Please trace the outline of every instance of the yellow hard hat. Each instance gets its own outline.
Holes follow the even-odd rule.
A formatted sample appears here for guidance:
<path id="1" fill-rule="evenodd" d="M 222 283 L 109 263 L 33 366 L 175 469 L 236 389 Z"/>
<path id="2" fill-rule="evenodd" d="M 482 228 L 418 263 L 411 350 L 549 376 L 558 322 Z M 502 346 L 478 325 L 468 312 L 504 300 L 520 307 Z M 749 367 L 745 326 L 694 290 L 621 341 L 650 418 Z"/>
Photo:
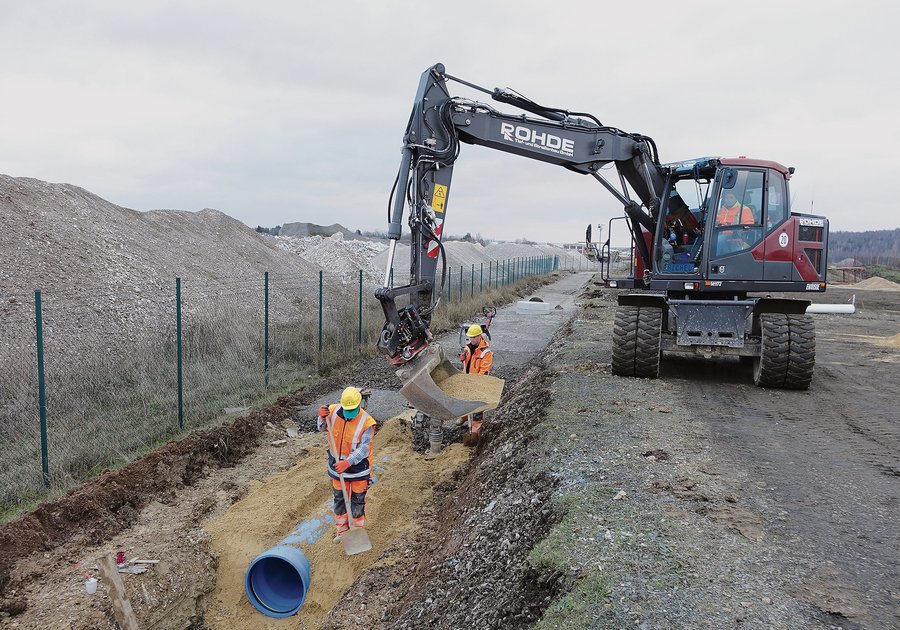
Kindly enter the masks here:
<path id="1" fill-rule="evenodd" d="M 341 396 L 341 406 L 345 411 L 356 410 L 360 405 L 362 400 L 362 396 L 360 392 L 357 388 L 351 386 L 344 389 Z"/>
<path id="2" fill-rule="evenodd" d="M 482 328 L 477 324 L 473 324 L 467 329 L 466 335 L 471 338 L 479 336 L 483 334 Z"/>

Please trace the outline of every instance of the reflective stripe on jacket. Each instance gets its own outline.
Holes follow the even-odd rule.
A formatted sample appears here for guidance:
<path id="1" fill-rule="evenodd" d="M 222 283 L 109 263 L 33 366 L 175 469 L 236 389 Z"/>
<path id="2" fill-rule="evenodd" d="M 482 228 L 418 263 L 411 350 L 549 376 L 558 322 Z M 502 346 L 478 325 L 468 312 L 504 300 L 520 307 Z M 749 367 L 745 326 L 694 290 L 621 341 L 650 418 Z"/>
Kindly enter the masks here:
<path id="1" fill-rule="evenodd" d="M 345 420 L 342 414 L 343 410 L 339 404 L 329 405 L 329 420 L 331 440 L 339 451 L 339 459 L 348 461 L 352 464 L 343 474 L 344 480 L 355 480 L 368 479 L 371 471 L 370 464 L 375 426 L 376 422 L 364 409 L 360 408 L 358 415 L 350 421 Z M 336 461 L 329 446 L 328 453 L 328 475 L 334 479 L 340 478 L 334 468 Z"/>
<path id="2" fill-rule="evenodd" d="M 492 364 L 492 352 L 486 339 L 482 335 L 478 346 L 473 354 L 470 348 L 467 344 L 460 355 L 460 359 L 463 363 L 465 373 L 476 374 L 488 374 Z"/>

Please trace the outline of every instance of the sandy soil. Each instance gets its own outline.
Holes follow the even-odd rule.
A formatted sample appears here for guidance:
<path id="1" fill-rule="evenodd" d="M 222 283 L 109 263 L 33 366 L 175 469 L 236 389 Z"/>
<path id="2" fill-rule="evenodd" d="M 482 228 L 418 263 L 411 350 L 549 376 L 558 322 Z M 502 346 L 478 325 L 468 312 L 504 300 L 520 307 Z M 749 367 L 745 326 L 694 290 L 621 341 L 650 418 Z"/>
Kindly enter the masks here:
<path id="1" fill-rule="evenodd" d="M 413 451 L 409 423 L 412 411 L 382 423 L 375 439 L 374 459 L 378 481 L 370 489 L 367 502 L 367 529 L 373 544 L 373 552 L 346 557 L 343 546 L 334 542 L 331 515 L 331 488 L 325 479 L 324 465 L 327 442 L 323 434 L 305 435 L 300 444 L 309 454 L 291 468 L 252 485 L 246 496 L 220 516 L 210 520 L 205 527 L 212 537 L 212 550 L 220 558 L 215 588 L 206 620 L 209 628 L 267 628 L 272 622 L 250 606 L 244 593 L 244 574 L 253 558 L 273 545 L 273 541 L 292 537 L 301 539 L 293 543 L 303 551 L 313 568 L 307 599 L 300 613 L 289 622 L 290 627 L 318 628 L 322 619 L 359 575 L 377 563 L 385 550 L 417 525 L 417 508 L 429 501 L 433 488 L 450 477 L 468 458 L 469 452 L 460 444 L 453 445 L 438 458 L 428 458 Z"/>
<path id="2" fill-rule="evenodd" d="M 818 347 L 815 377 L 807 393 L 754 388 L 749 369 L 737 363 L 665 359 L 660 380 L 622 379 L 608 373 L 614 294 L 594 285 L 581 295 L 582 309 L 563 308 L 551 323 L 556 336 L 537 334 L 535 328 L 499 314 L 493 343 L 507 386 L 500 408 L 488 416 L 484 438 L 475 450 L 454 446 L 436 461 L 412 451 L 401 420 L 385 422 L 377 448 L 384 474 L 372 491 L 369 514 L 376 553 L 347 562 L 326 531 L 304 548 L 316 560 L 310 604 L 295 618 L 274 622 L 254 613 L 242 593 L 243 572 L 252 556 L 327 511 L 328 487 L 321 472 L 321 436 L 307 434 L 280 447 L 270 446 L 290 426 L 308 426 L 311 409 L 349 377 L 342 375 L 283 401 L 276 411 L 256 419 L 255 438 L 228 458 L 209 457 L 193 467 L 173 466 L 168 458 L 140 469 L 149 484 L 141 499 L 123 503 L 106 478 L 106 494 L 91 495 L 90 483 L 65 512 L 53 508 L 18 529 L 0 528 L 8 574 L 0 606 L 0 627 L 114 628 L 104 586 L 93 598 L 82 594 L 82 572 L 116 549 L 162 561 L 145 574 L 125 577 L 127 591 L 145 627 L 595 628 L 599 627 L 884 628 L 900 626 L 900 424 L 898 420 L 900 304 L 897 292 L 855 288 L 830 289 L 816 300 L 845 303 L 855 293 L 859 312 L 852 316 L 816 315 Z M 48 527 L 60 524 L 13 554 L 7 551 L 32 526 Z M 223 451 L 211 435 L 181 459 Z M 374 378 L 376 365 L 359 366 L 358 381 Z M 169 491 L 156 479 L 176 479 Z"/>

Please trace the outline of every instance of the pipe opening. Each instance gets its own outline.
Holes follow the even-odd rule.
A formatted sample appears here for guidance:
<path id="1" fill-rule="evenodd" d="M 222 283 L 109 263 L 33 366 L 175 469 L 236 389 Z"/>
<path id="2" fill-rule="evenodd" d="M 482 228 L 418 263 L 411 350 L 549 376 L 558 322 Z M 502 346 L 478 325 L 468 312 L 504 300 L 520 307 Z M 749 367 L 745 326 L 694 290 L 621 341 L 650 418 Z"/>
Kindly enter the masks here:
<path id="1" fill-rule="evenodd" d="M 285 546 L 277 546 L 258 556 L 248 567 L 245 579 L 245 589 L 249 600 L 256 609 L 269 617 L 282 618 L 291 616 L 297 613 L 305 601 L 310 579 L 310 566 L 304 554 L 296 548 Z"/>

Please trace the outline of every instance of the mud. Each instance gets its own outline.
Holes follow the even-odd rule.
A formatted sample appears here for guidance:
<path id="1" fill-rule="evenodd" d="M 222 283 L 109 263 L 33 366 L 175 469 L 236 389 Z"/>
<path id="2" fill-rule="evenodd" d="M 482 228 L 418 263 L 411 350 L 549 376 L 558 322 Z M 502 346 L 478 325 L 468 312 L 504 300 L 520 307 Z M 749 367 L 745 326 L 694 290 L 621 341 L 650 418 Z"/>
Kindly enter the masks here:
<path id="1" fill-rule="evenodd" d="M 46 502 L 20 519 L 0 526 L 0 594 L 9 581 L 10 568 L 19 560 L 37 552 L 53 548 L 74 538 L 86 545 L 98 545 L 134 523 L 137 513 L 155 499 L 170 500 L 181 487 L 191 485 L 210 468 L 232 466 L 258 444 L 262 427 L 266 422 L 279 421 L 289 415 L 290 397 L 286 397 L 270 408 L 236 420 L 231 425 L 196 433 L 184 440 L 171 442 L 119 470 L 109 470 L 66 495 Z"/>

